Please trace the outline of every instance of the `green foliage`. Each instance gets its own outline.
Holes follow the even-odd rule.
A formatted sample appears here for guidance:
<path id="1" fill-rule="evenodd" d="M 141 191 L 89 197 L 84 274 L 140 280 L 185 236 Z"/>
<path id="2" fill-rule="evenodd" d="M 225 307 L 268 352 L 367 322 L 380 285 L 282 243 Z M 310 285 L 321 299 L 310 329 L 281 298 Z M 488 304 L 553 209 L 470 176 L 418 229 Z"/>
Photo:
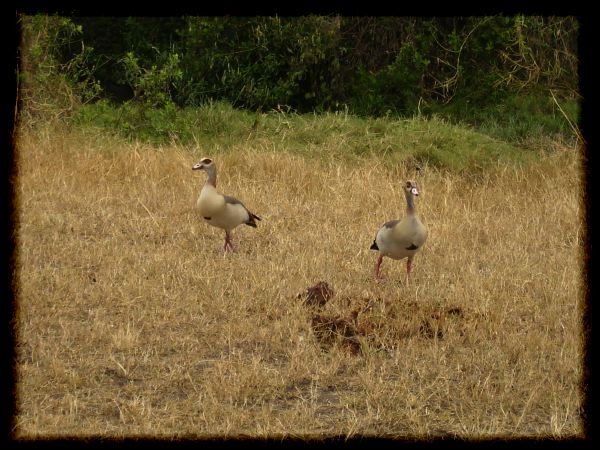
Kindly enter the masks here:
<path id="1" fill-rule="evenodd" d="M 179 67 L 180 61 L 178 53 L 158 55 L 162 62 L 160 66 L 154 64 L 148 68 L 141 67 L 138 59 L 133 52 L 128 52 L 122 60 L 126 82 L 132 89 L 134 93 L 134 100 L 140 104 L 145 108 L 161 108 L 174 109 L 174 104 L 171 97 L 171 91 L 182 78 L 183 73 Z"/>
<path id="2" fill-rule="evenodd" d="M 578 25 L 577 21 L 571 17 L 533 17 L 516 16 L 507 35 L 506 44 L 499 52 L 502 62 L 502 68 L 497 85 L 513 86 L 519 89 L 536 87 L 540 84 L 547 87 L 569 92 L 577 91 L 578 87 L 576 44 Z"/>
<path id="3" fill-rule="evenodd" d="M 226 151 L 240 147 L 278 149 L 307 157 L 326 160 L 330 158 L 363 160 L 370 156 L 383 156 L 399 164 L 415 164 L 445 170 L 473 173 L 501 161 L 526 162 L 537 154 L 482 133 L 467 125 L 456 125 L 436 114 L 430 118 L 418 117 L 409 119 L 361 117 L 344 112 L 313 114 L 302 114 L 280 111 L 261 113 L 258 120 L 256 115 L 222 102 L 209 102 L 199 107 L 181 108 L 173 115 L 166 108 L 149 110 L 144 123 L 137 121 L 138 112 L 130 102 L 114 108 L 105 101 L 87 105 L 81 109 L 76 119 L 77 126 L 86 129 L 97 127 L 131 140 L 139 139 L 158 145 L 172 143 L 191 148 L 208 148 Z"/>
<path id="4" fill-rule="evenodd" d="M 400 50 L 395 61 L 376 74 L 367 73 L 362 67 L 358 73 L 356 81 L 354 85 L 352 111 L 362 115 L 370 115 L 377 116 L 393 114 L 398 115 L 411 115 L 414 111 L 419 99 L 419 92 L 418 88 L 430 62 L 422 53 L 418 52 L 412 43 L 405 43 Z"/>
<path id="5" fill-rule="evenodd" d="M 164 55 L 178 52 L 178 32 L 185 24 L 185 18 L 177 17 L 124 17 L 94 16 L 92 17 L 72 17 L 73 21 L 82 26 L 86 43 L 93 43 L 96 60 L 95 75 L 104 88 L 104 97 L 112 101 L 121 102 L 129 100 L 133 97 L 133 92 L 126 79 L 122 61 L 129 51 L 133 53 L 142 67 L 149 68 L 153 65 L 162 66 L 165 61 Z M 67 60 L 72 55 L 67 51 L 64 56 Z"/>
<path id="6" fill-rule="evenodd" d="M 400 81 L 383 77 L 386 85 L 402 86 L 401 93 L 409 91 L 410 95 L 405 94 L 405 113 L 411 108 L 416 112 L 418 100 L 448 104 L 456 97 L 469 98 L 473 101 L 500 102 L 506 97 L 514 94 L 552 88 L 569 97 L 577 93 L 577 37 L 578 25 L 573 17 L 559 17 L 489 16 L 485 17 L 419 19 L 405 23 L 404 34 L 394 48 L 395 60 L 387 62 L 387 66 L 370 69 L 369 76 L 375 80 L 388 73 L 401 61 L 408 73 L 399 73 L 399 78 L 406 83 L 403 87 Z M 393 103 L 393 98 L 402 101 L 402 96 L 382 90 L 386 102 Z"/>
<path id="7" fill-rule="evenodd" d="M 276 17 L 84 17 L 64 18 L 40 15 L 23 17 L 24 39 L 21 76 L 23 96 L 32 115 L 61 101 L 57 115 L 68 120 L 79 105 L 101 97 L 121 106 L 117 127 L 154 137 L 186 132 L 172 127 L 186 108 L 220 104 L 256 111 L 328 112 L 341 110 L 362 116 L 401 117 L 438 114 L 454 122 L 465 122 L 511 142 L 521 142 L 545 132 L 576 135 L 577 78 L 577 21 L 574 17 L 502 16 L 474 17 L 351 17 L 329 16 Z M 568 111 L 558 113 L 557 102 Z"/>
<path id="8" fill-rule="evenodd" d="M 30 125 L 51 120 L 67 121 L 82 103 L 87 103 L 97 98 L 102 91 L 100 84 L 93 77 L 94 65 L 91 59 L 93 48 L 85 45 L 81 39 L 83 28 L 67 18 L 40 14 L 33 16 L 20 16 L 22 35 L 19 74 L 19 86 L 22 105 L 21 114 L 27 118 L 26 123 Z M 66 61 L 62 60 L 62 51 L 66 48 L 72 49 L 72 57 Z"/>
<path id="9" fill-rule="evenodd" d="M 211 100 L 226 100 L 234 106 L 262 110 L 289 107 L 300 112 L 337 110 L 346 106 L 360 114 L 394 114 L 409 115 L 417 111 L 420 101 L 449 103 L 456 97 L 470 97 L 472 101 L 488 100 L 490 96 L 499 101 L 505 96 L 525 90 L 552 89 L 564 97 L 577 93 L 577 20 L 572 17 L 517 16 L 415 18 L 411 17 L 351 17 L 329 16 L 271 17 L 109 17 L 65 19 L 86 44 L 95 48 L 95 60 L 82 56 L 72 47 L 47 35 L 45 45 L 63 58 L 60 63 L 70 62 L 95 74 L 105 89 L 105 97 L 120 102 L 139 97 L 141 91 L 151 90 L 144 102 L 166 104 L 169 97 L 179 106 L 196 106 Z M 68 76 L 82 79 L 81 75 L 70 72 Z"/>
<path id="10" fill-rule="evenodd" d="M 174 142 L 186 145 L 193 145 L 199 138 L 213 142 L 225 142 L 232 143 L 247 138 L 255 117 L 254 114 L 234 109 L 230 104 L 223 102 L 208 102 L 198 107 L 176 108 L 172 103 L 162 108 L 144 109 L 134 102 L 127 102 L 118 106 L 111 105 L 106 99 L 93 104 L 89 104 L 82 108 L 74 119 L 76 125 L 82 128 L 98 128 L 131 140 L 137 139 L 155 144 L 162 144 Z"/>
<path id="11" fill-rule="evenodd" d="M 336 56 L 339 38 L 337 31 L 341 19 L 313 16 L 294 18 L 262 17 L 189 18 L 187 26 L 181 33 L 184 72 L 187 82 L 181 91 L 180 104 L 196 105 L 213 98 L 228 99 L 233 105 L 252 109 L 261 108 L 275 108 L 279 105 L 288 105 L 304 111 L 322 108 L 334 99 L 338 81 L 339 60 Z"/>
<path id="12" fill-rule="evenodd" d="M 180 61 L 178 54 L 157 54 L 161 64 L 154 64 L 149 67 L 142 67 L 138 57 L 132 52 L 128 52 L 122 60 L 124 77 L 134 94 L 132 99 L 123 103 L 116 109 L 110 106 L 107 100 L 100 101 L 93 107 L 84 109 L 76 119 L 78 124 L 91 124 L 112 129 L 128 137 L 134 137 L 155 142 L 160 142 L 169 139 L 176 134 L 173 130 L 189 128 L 179 120 L 180 112 L 171 98 L 171 91 L 182 76 L 182 72 L 179 67 Z"/>
<path id="13" fill-rule="evenodd" d="M 574 144 L 577 138 L 576 130 L 571 129 L 571 125 L 579 122 L 579 103 L 577 99 L 567 98 L 562 99 L 560 104 L 556 103 L 550 92 L 537 91 L 524 94 L 514 94 L 506 95 L 502 101 L 473 102 L 470 98 L 461 97 L 448 104 L 432 103 L 422 108 L 423 113 L 428 116 L 437 115 L 457 124 L 461 123 L 468 124 L 481 132 L 502 140 L 522 146 L 526 146 L 543 138 L 549 138 L 559 141 L 564 141 L 568 144 Z"/>

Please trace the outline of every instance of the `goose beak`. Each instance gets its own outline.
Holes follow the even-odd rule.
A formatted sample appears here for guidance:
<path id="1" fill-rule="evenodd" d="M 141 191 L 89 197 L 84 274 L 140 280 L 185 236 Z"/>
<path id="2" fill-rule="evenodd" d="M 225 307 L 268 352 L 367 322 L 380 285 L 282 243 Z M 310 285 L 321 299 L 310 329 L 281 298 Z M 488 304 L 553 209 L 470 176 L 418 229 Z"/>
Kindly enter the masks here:
<path id="1" fill-rule="evenodd" d="M 201 163 L 197 163 L 192 166 L 192 170 L 199 170 L 203 168 L 203 167 Z"/>

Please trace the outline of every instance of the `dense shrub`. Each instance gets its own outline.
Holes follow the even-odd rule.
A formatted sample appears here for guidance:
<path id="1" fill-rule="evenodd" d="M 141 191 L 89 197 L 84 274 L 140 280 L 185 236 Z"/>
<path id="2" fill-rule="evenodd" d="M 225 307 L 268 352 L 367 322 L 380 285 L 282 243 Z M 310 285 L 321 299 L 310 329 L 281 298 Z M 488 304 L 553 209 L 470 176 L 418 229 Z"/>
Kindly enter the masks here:
<path id="1" fill-rule="evenodd" d="M 452 115 L 461 120 L 477 120 L 478 110 L 492 111 L 499 103 L 515 106 L 514 99 L 520 97 L 542 98 L 548 114 L 555 114 L 554 95 L 561 99 L 576 99 L 578 90 L 577 21 L 574 17 L 502 16 L 474 17 L 350 17 L 328 16 L 278 17 L 53 17 L 39 15 L 23 17 L 22 85 L 30 106 L 51 104 L 50 97 L 56 95 L 62 111 L 70 111 L 79 103 L 101 98 L 119 105 L 130 103 L 138 109 L 137 120 L 127 121 L 134 128 L 141 126 L 149 119 L 150 109 L 164 109 L 163 117 L 171 117 L 177 108 L 196 107 L 215 101 L 225 101 L 235 107 L 253 110 L 280 110 L 301 112 L 344 111 L 366 116 L 430 114 L 437 113 Z"/>
<path id="2" fill-rule="evenodd" d="M 346 104 L 356 112 L 382 114 L 389 110 L 401 112 L 414 111 L 420 99 L 449 102 L 456 96 L 478 98 L 542 86 L 571 95 L 577 91 L 577 41 L 578 23 L 574 17 L 516 16 L 419 18 L 403 17 L 350 17 L 328 16 L 279 17 L 81 18 L 73 17 L 72 23 L 83 28 L 82 41 L 94 48 L 98 79 L 105 88 L 105 95 L 122 102 L 132 97 L 136 88 L 127 78 L 124 58 L 131 54 L 142 68 L 160 67 L 171 53 L 180 56 L 181 78 L 170 90 L 171 98 L 180 106 L 195 106 L 210 100 L 227 100 L 235 106 L 250 108 L 275 108 L 279 105 L 286 105 L 301 112 L 334 109 Z M 76 53 L 65 52 L 65 58 L 72 58 Z"/>

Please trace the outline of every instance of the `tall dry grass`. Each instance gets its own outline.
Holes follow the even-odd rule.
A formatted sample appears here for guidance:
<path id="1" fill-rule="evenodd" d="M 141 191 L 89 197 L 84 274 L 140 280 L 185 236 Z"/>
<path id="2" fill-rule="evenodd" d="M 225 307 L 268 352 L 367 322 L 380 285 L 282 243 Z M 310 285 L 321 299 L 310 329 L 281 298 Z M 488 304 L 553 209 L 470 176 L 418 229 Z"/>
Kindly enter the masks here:
<path id="1" fill-rule="evenodd" d="M 223 155 L 206 148 L 190 152 L 172 145 L 159 148 L 73 133 L 49 132 L 45 135 L 22 135 L 18 147 L 18 344 L 16 437 L 81 436 L 321 436 L 330 434 L 428 437 L 447 434 L 467 437 L 514 436 L 577 436 L 581 434 L 581 264 L 582 260 L 579 161 L 574 149 L 564 149 L 522 169 L 505 163 L 480 174 L 464 175 L 425 170 L 419 179 L 418 213 L 429 229 L 429 240 L 415 260 L 411 285 L 404 284 L 405 263 L 385 259 L 383 271 L 389 283 L 373 283 L 375 253 L 368 249 L 379 225 L 405 211 L 401 184 L 412 172 L 385 159 L 313 160 L 266 148 L 240 145 Z M 222 254 L 223 232 L 200 221 L 193 207 L 205 175 L 191 172 L 191 165 L 204 155 L 216 158 L 220 190 L 238 197 L 262 219 L 257 229 L 242 226 L 233 231 L 237 254 Z M 369 299 L 375 306 L 358 318 L 375 329 L 361 340 L 361 353 L 356 356 L 338 344 L 323 349 L 310 326 L 311 312 L 295 296 L 319 280 L 327 281 L 336 292 L 322 313 L 343 317 Z M 447 318 L 442 335 L 422 333 L 422 319 L 434 308 L 454 308 L 462 313 Z"/>

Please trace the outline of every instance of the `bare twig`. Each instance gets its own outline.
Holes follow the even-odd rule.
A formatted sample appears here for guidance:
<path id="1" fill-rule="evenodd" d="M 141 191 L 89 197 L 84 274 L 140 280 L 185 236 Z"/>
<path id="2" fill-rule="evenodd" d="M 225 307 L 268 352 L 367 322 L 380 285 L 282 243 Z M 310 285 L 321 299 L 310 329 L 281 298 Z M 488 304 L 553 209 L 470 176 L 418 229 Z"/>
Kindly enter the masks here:
<path id="1" fill-rule="evenodd" d="M 553 91 L 551 89 L 550 92 L 553 99 L 560 111 L 563 115 L 569 124 L 571 128 L 577 137 L 580 143 L 585 144 L 585 139 L 584 139 L 578 126 L 571 121 L 560 105 L 555 96 Z"/>

